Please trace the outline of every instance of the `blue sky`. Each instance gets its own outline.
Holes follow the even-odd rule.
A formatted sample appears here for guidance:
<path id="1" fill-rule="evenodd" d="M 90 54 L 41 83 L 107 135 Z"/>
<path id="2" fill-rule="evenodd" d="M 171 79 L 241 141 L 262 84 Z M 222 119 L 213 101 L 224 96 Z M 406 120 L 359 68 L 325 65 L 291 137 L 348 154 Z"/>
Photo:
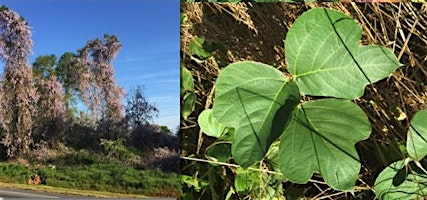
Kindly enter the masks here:
<path id="1" fill-rule="evenodd" d="M 97 38 L 102 38 L 104 34 L 116 35 L 122 44 L 122 48 L 113 62 L 117 83 L 127 91 L 139 85 L 144 86 L 144 93 L 149 102 L 155 103 L 160 112 L 159 117 L 154 119 L 155 123 L 167 126 L 171 129 L 175 130 L 179 124 L 179 13 L 179 1 L 174 0 L 69 0 L 2 0 L 0 4 L 5 5 L 26 19 L 32 29 L 33 53 L 30 58 L 31 64 L 37 56 L 42 55 L 55 54 L 58 58 L 66 51 L 74 52 L 85 45 L 87 41 Z M 3 73 L 3 63 L 0 63 L 0 72 Z"/>

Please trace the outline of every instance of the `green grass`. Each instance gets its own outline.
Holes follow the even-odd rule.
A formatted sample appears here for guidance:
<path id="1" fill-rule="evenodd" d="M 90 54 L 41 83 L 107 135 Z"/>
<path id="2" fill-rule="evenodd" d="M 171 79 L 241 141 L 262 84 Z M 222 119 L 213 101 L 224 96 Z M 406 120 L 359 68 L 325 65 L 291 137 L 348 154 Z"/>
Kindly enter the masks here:
<path id="1" fill-rule="evenodd" d="M 0 163 L 0 180 L 4 182 L 26 184 L 31 175 L 38 174 L 43 177 L 45 181 L 45 185 L 49 186 L 72 189 L 104 191 L 108 192 L 130 194 L 138 194 L 150 196 L 178 196 L 179 192 L 179 178 L 177 174 L 173 173 L 165 173 L 159 170 L 137 170 L 131 167 L 124 166 L 120 166 L 116 164 L 96 164 L 80 166 L 58 166 L 54 169 L 46 167 L 28 167 L 16 164 L 8 163 Z"/>

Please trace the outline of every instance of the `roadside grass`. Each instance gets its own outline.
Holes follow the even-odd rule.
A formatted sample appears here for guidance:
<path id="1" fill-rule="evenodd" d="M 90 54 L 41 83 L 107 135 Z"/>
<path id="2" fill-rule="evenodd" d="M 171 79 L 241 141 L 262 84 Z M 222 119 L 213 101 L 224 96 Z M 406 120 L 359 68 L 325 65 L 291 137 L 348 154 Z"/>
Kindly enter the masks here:
<path id="1" fill-rule="evenodd" d="M 0 163 L 0 182 L 6 182 L 9 186 L 13 184 L 21 189 L 29 189 L 33 188 L 42 191 L 45 189 L 53 192 L 57 191 L 61 193 L 72 194 L 74 193 L 82 196 L 91 195 L 105 195 L 110 198 L 113 195 L 128 195 L 152 196 L 175 197 L 179 196 L 179 176 L 175 173 L 165 173 L 159 170 L 137 170 L 132 167 L 126 166 L 121 166 L 117 164 L 98 164 L 75 166 L 57 166 L 53 169 L 49 167 L 41 166 L 27 166 L 11 163 Z M 43 179 L 45 185 L 27 185 L 28 178 L 36 174 L 40 175 Z"/>

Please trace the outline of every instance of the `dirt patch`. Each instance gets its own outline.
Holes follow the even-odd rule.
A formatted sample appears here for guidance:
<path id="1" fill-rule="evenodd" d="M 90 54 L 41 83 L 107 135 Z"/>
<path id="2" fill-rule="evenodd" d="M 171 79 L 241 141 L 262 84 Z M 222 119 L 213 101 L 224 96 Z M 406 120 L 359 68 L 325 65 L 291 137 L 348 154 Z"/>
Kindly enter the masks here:
<path id="1" fill-rule="evenodd" d="M 32 176 L 28 179 L 28 184 L 33 185 L 38 185 L 43 183 L 42 177 L 37 174 Z"/>

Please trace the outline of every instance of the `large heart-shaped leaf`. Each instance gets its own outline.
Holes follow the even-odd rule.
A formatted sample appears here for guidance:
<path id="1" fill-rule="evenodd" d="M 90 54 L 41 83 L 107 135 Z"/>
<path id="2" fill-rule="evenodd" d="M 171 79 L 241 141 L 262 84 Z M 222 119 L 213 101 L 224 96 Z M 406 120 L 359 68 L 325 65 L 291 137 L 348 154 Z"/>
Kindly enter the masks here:
<path id="1" fill-rule="evenodd" d="M 426 110 L 422 110 L 416 113 L 411 121 L 410 126 L 410 128 L 407 135 L 407 143 L 406 145 L 409 156 L 415 160 L 419 161 L 420 160 L 427 155 L 427 108 Z"/>
<path id="2" fill-rule="evenodd" d="M 375 182 L 375 191 L 377 198 L 381 200 L 399 199 L 416 199 L 423 200 L 427 195 L 427 175 L 412 161 L 405 165 L 405 160 L 400 160 L 402 161 L 397 161 L 391 164 L 385 169 L 381 172 Z"/>
<path id="3" fill-rule="evenodd" d="M 362 33 L 361 27 L 350 17 L 335 10 L 323 8 L 316 8 L 308 11 L 301 15 L 295 22 L 287 34 L 285 42 L 285 53 L 289 71 L 293 74 L 301 92 L 304 94 L 318 96 L 328 96 L 349 99 L 357 98 L 363 95 L 364 88 L 367 84 L 376 82 L 388 76 L 400 65 L 396 57 L 390 49 L 377 45 L 363 46 L 359 44 Z"/>
<path id="4" fill-rule="evenodd" d="M 229 127 L 234 127 L 236 130 L 232 147 L 232 151 L 235 161 L 243 167 L 248 167 L 263 158 L 272 142 L 278 138 L 282 132 L 292 111 L 298 103 L 300 99 L 298 88 L 294 82 L 289 82 L 280 71 L 270 66 L 260 63 L 247 61 L 233 63 L 226 67 L 220 74 L 216 82 L 215 96 L 213 110 L 213 116 L 222 124 Z"/>
<path id="5" fill-rule="evenodd" d="M 356 142 L 363 140 L 369 137 L 371 131 L 371 127 L 368 119 L 363 111 L 355 104 L 347 100 L 331 99 L 322 99 L 324 100 L 309 101 L 301 104 L 295 112 L 292 120 L 289 124 L 281 137 L 280 151 L 279 152 L 281 170 L 284 176 L 293 182 L 298 183 L 306 183 L 311 177 L 314 172 L 320 173 L 323 177 L 326 183 L 333 188 L 340 190 L 352 190 L 358 175 L 361 166 L 357 152 L 354 146 Z"/>

